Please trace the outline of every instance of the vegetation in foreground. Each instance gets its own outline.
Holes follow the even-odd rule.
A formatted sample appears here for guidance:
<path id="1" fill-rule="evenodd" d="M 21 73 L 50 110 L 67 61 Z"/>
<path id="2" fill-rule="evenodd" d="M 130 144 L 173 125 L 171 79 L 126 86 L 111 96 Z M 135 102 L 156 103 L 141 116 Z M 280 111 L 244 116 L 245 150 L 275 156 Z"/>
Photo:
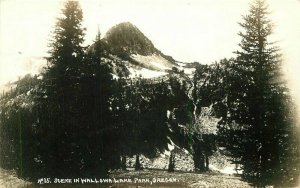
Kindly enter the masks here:
<path id="1" fill-rule="evenodd" d="M 41 185 L 24 181 L 17 178 L 15 174 L 11 171 L 7 170 L 1 170 L 0 177 L 0 181 L 2 186 L 7 187 L 30 188 L 36 188 L 42 186 L 47 188 L 56 187 L 54 188 L 65 187 L 109 187 L 113 188 L 118 187 L 137 187 L 135 186 L 144 187 L 162 187 L 166 188 L 179 187 L 189 187 L 193 188 L 204 187 L 244 188 L 250 187 L 247 183 L 242 181 L 239 177 L 224 175 L 217 173 L 212 172 L 202 173 L 196 173 L 178 172 L 170 173 L 165 171 L 159 170 L 148 170 L 136 171 L 133 169 L 125 171 L 123 170 L 113 170 L 109 178 L 113 179 L 114 178 L 118 180 L 123 179 L 131 179 L 134 183 L 125 183 L 103 184 L 45 184 Z M 171 180 L 173 182 L 167 182 Z M 148 182 L 146 181 L 151 180 Z"/>

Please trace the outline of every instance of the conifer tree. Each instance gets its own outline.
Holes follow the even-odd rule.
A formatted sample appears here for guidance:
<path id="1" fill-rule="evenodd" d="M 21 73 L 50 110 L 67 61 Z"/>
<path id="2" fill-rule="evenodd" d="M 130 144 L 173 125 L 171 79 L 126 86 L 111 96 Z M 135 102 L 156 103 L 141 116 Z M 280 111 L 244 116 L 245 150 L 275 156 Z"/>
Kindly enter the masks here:
<path id="1" fill-rule="evenodd" d="M 45 165 L 45 173 L 49 176 L 63 177 L 68 175 L 73 176 L 83 164 L 79 159 L 83 151 L 78 150 L 80 144 L 75 139 L 78 133 L 79 120 L 81 111 L 78 107 L 80 104 L 79 98 L 81 69 L 84 58 L 84 49 L 83 45 L 84 37 L 84 29 L 81 24 L 83 16 L 82 11 L 77 1 L 67 1 L 61 15 L 58 19 L 53 34 L 53 38 L 49 46 L 50 47 L 48 60 L 48 66 L 43 75 L 42 83 L 40 86 L 40 95 L 38 98 L 38 111 L 40 111 L 40 129 L 39 133 L 41 144 L 41 158 Z"/>
<path id="2" fill-rule="evenodd" d="M 81 130 L 85 132 L 88 148 L 85 149 L 90 151 L 84 154 L 90 162 L 86 169 L 89 174 L 92 166 L 94 174 L 103 174 L 110 168 L 115 168 L 114 165 L 118 166 L 118 158 L 119 156 L 117 144 L 119 140 L 116 135 L 119 128 L 113 119 L 113 113 L 110 109 L 113 96 L 115 92 L 114 88 L 115 84 L 111 74 L 112 72 L 108 64 L 102 61 L 103 55 L 103 49 L 100 32 L 98 31 L 94 44 L 90 46 L 88 52 L 86 53 L 84 62 L 81 67 L 82 72 L 80 78 L 79 106 L 76 108 L 81 109 L 80 120 Z"/>
<path id="3" fill-rule="evenodd" d="M 290 163 L 290 159 L 299 159 L 299 154 L 290 153 L 292 146 L 299 148 L 292 136 L 293 129 L 295 126 L 288 104 L 291 104 L 291 99 L 288 94 L 286 83 L 283 81 L 281 72 L 282 62 L 278 50 L 270 40 L 270 36 L 272 33 L 272 24 L 268 17 L 268 10 L 264 0 L 256 0 L 251 4 L 249 13 L 243 17 L 243 21 L 240 24 L 243 30 L 238 34 L 242 39 L 239 45 L 241 49 L 237 52 L 237 57 L 235 61 L 227 66 L 227 76 L 224 80 L 226 95 L 223 101 L 226 111 L 223 115 L 222 123 L 220 129 L 226 133 L 227 137 L 228 148 L 232 155 L 236 160 L 235 162 L 242 165 L 243 172 L 242 177 L 256 187 L 264 187 L 268 185 L 289 186 L 296 182 L 297 176 L 299 173 L 299 160 L 293 164 L 297 167 L 291 168 Z"/>

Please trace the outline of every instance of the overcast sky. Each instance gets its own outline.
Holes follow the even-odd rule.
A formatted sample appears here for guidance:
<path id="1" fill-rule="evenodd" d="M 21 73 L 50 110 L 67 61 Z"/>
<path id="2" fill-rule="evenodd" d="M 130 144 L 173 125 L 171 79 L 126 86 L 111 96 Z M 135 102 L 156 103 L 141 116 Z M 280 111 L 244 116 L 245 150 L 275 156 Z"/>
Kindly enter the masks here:
<path id="1" fill-rule="evenodd" d="M 129 21 L 137 26 L 154 44 L 160 50 L 164 53 L 172 56 L 177 60 L 185 62 L 197 61 L 203 63 L 211 63 L 225 57 L 233 57 L 232 52 L 238 49 L 238 43 L 240 39 L 237 34 L 241 29 L 237 23 L 241 20 L 241 15 L 248 13 L 250 0 L 79 0 L 84 14 L 84 21 L 83 26 L 87 28 L 86 37 L 86 44 L 90 44 L 95 37 L 99 26 L 102 35 L 111 27 L 123 21 Z M 28 58 L 45 56 L 51 32 L 65 0 L 0 0 L 0 85 L 27 71 L 24 65 Z M 270 17 L 276 25 L 273 40 L 278 41 L 278 45 L 281 47 L 290 83 L 295 95 L 300 96 L 300 50 L 300 0 L 267 0 L 271 13 Z"/>

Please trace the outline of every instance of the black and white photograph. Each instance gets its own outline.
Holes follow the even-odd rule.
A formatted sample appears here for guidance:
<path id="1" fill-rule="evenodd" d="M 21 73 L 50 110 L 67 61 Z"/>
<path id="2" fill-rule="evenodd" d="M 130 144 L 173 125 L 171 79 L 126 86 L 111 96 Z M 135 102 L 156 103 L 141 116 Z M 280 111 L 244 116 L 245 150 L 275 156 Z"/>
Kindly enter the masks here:
<path id="1" fill-rule="evenodd" d="M 10 0 L 0 0 L 0 188 L 147 188 L 300 188 L 300 0 Z"/>

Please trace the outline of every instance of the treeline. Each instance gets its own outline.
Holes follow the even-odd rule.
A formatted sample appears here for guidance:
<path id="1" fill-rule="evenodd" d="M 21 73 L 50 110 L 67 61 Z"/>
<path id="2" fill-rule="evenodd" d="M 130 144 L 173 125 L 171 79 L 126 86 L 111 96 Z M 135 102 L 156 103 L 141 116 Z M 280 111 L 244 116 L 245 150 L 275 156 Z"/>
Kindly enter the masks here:
<path id="1" fill-rule="evenodd" d="M 141 154 L 151 158 L 168 149 L 168 144 L 174 143 L 181 148 L 186 148 L 193 155 L 195 170 L 204 171 L 209 170 L 209 157 L 220 147 L 226 147 L 225 153 L 233 159 L 233 163 L 241 165 L 242 178 L 256 187 L 264 187 L 268 185 L 281 186 L 292 186 L 297 184 L 300 170 L 299 142 L 294 103 L 280 74 L 282 63 L 277 49 L 267 41 L 272 32 L 272 26 L 267 17 L 267 10 L 263 1 L 256 0 L 251 6 L 249 14 L 245 16 L 240 24 L 243 30 L 239 34 L 242 39 L 235 58 L 222 60 L 209 65 L 198 65 L 191 78 L 178 71 L 174 71 L 169 77 L 155 80 L 139 78 L 131 79 L 121 74 L 113 78 L 112 65 L 103 60 L 109 55 L 106 44 L 101 40 L 100 33 L 96 36 L 94 43 L 88 47 L 83 46 L 85 29 L 81 27 L 82 12 L 77 1 L 68 1 L 62 11 L 63 16 L 58 19 L 50 46 L 48 65 L 40 77 L 27 77 L 19 81 L 15 90 L 1 99 L 0 123 L 1 167 L 15 169 L 20 177 L 34 181 L 41 177 L 75 178 L 80 177 L 107 177 L 111 169 L 126 168 L 126 157 L 136 155 L 135 169 L 142 169 L 139 159 Z M 171 153 L 169 171 L 174 171 L 176 164 L 173 153 Z M 210 117 L 217 121 L 205 121 L 204 116 L 208 109 Z"/>

